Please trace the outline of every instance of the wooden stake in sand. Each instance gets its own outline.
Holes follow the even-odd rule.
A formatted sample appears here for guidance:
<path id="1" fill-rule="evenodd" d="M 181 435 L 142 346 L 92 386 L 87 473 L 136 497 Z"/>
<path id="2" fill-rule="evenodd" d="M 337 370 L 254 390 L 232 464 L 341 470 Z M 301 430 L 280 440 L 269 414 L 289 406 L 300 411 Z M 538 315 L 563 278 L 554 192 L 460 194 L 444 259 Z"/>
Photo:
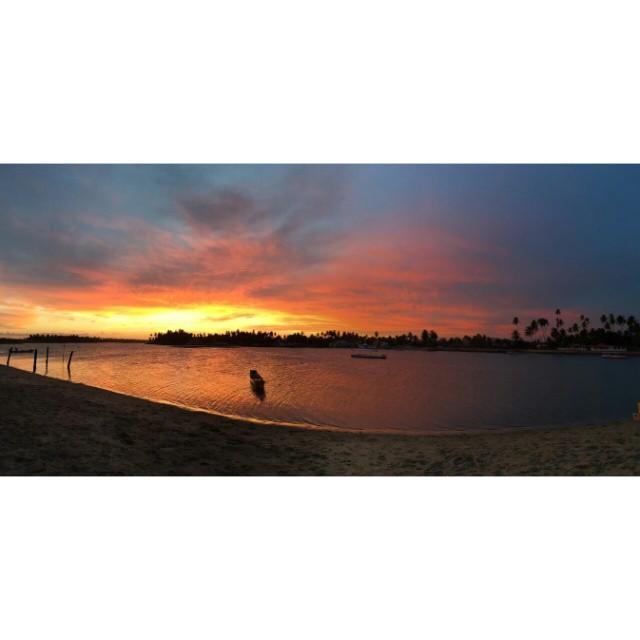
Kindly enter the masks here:
<path id="1" fill-rule="evenodd" d="M 38 350 L 36 349 L 34 350 L 33 365 L 33 371 L 31 372 L 35 373 L 36 372 L 37 362 Z"/>
<path id="2" fill-rule="evenodd" d="M 68 359 L 67 366 L 67 370 L 70 372 L 71 363 L 74 352 L 75 351 L 71 351 Z"/>
<path id="3" fill-rule="evenodd" d="M 11 356 L 13 352 L 13 348 L 11 347 L 10 346 L 8 353 L 8 357 L 7 359 L 6 366 L 9 366 L 10 364 Z"/>
<path id="4" fill-rule="evenodd" d="M 48 369 L 49 355 L 49 348 L 47 345 L 46 350 L 46 355 L 45 364 L 45 368 Z"/>

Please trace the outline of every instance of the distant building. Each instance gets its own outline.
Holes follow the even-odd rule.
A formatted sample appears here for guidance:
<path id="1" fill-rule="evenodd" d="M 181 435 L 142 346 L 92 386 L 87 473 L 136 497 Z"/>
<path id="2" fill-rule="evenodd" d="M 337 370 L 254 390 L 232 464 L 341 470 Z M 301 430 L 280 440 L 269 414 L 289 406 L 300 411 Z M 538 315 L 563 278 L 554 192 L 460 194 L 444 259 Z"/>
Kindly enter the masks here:
<path id="1" fill-rule="evenodd" d="M 591 351 L 598 352 L 623 352 L 628 350 L 625 347 L 606 345 L 607 344 L 599 344 L 591 347 Z"/>
<path id="2" fill-rule="evenodd" d="M 330 345 L 330 347 L 341 348 L 347 348 L 352 346 L 350 342 L 346 340 L 342 339 L 340 339 L 333 341 Z"/>

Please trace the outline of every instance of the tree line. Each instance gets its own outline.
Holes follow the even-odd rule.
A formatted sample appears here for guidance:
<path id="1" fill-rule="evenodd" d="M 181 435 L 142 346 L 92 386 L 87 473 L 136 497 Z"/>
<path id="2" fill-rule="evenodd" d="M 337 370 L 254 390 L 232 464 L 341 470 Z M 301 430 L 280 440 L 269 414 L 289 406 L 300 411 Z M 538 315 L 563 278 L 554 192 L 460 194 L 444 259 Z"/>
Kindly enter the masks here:
<path id="1" fill-rule="evenodd" d="M 424 329 L 419 335 L 411 332 L 398 335 L 362 334 L 355 332 L 332 330 L 314 333 L 296 332 L 284 335 L 271 331 L 227 331 L 223 333 L 195 333 L 181 330 L 152 333 L 147 341 L 151 344 L 182 346 L 210 346 L 325 347 L 352 348 L 364 345 L 383 348 L 431 348 L 512 349 L 589 347 L 601 345 L 640 349 L 640 324 L 635 317 L 612 314 L 602 314 L 599 319 L 600 326 L 594 326 L 589 317 L 582 315 L 572 323 L 565 322 L 560 309 L 556 309 L 552 320 L 542 317 L 533 319 L 523 328 L 519 317 L 514 317 L 512 323 L 514 328 L 510 338 L 498 338 L 479 333 L 460 337 L 440 337 L 436 331 Z"/>
<path id="2" fill-rule="evenodd" d="M 640 324 L 633 314 L 628 316 L 603 313 L 597 320 L 600 324 L 596 326 L 589 317 L 582 314 L 572 323 L 565 322 L 560 309 L 556 309 L 551 320 L 543 317 L 532 319 L 524 328 L 524 338 L 519 331 L 520 320 L 517 316 L 513 318 L 512 323 L 514 327 L 511 338 L 514 345 L 522 347 L 545 346 L 552 348 L 591 347 L 598 345 L 604 345 L 622 347 L 633 349 L 640 348 Z"/>
<path id="3" fill-rule="evenodd" d="M 372 335 L 353 332 L 332 330 L 315 333 L 296 332 L 284 335 L 269 331 L 227 331 L 223 333 L 192 333 L 180 329 L 175 331 L 170 330 L 162 333 L 154 333 L 150 335 L 148 342 L 154 344 L 180 346 L 200 346 L 307 347 L 321 348 L 325 347 L 352 348 L 364 345 L 371 347 L 390 348 L 440 348 L 444 347 L 507 348 L 512 344 L 510 339 L 493 338 L 480 334 L 458 338 L 449 338 L 439 337 L 436 331 L 424 329 L 420 334 L 409 333 L 383 336 L 376 332 Z"/>
<path id="4" fill-rule="evenodd" d="M 83 336 L 75 334 L 32 334 L 25 338 L 0 338 L 0 343 L 10 344 L 23 343 L 87 343 L 110 342 L 144 342 L 144 340 L 120 338 L 106 338 L 91 336 Z"/>
<path id="5" fill-rule="evenodd" d="M 384 348 L 440 348 L 511 349 L 591 347 L 601 345 L 640 349 L 640 322 L 632 315 L 602 314 L 594 323 L 587 315 L 581 315 L 572 322 L 566 322 L 560 309 L 556 309 L 551 319 L 543 317 L 531 319 L 525 326 L 518 316 L 512 318 L 513 331 L 510 338 L 497 338 L 478 333 L 459 337 L 440 337 L 436 331 L 424 329 L 418 334 L 410 332 L 398 335 L 362 334 L 356 332 L 332 330 L 314 333 L 296 332 L 284 335 L 271 331 L 227 331 L 223 333 L 197 333 L 181 330 L 152 333 L 147 343 L 180 346 L 229 346 L 337 347 L 352 348 L 363 345 Z M 21 343 L 25 342 L 54 343 L 141 342 L 135 339 L 105 338 L 72 334 L 36 334 L 23 338 L 0 338 L 0 343 Z"/>

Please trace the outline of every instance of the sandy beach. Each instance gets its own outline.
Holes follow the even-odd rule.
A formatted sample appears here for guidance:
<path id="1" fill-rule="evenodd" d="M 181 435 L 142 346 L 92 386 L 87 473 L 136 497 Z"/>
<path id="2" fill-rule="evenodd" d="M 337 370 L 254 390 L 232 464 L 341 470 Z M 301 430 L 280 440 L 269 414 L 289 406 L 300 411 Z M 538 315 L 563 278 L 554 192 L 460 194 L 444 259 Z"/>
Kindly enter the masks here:
<path id="1" fill-rule="evenodd" d="M 0 365 L 0 475 L 448 475 L 627 475 L 640 473 L 640 424 L 631 421 L 615 423 L 482 434 L 434 436 L 335 432 L 250 423 L 135 398 L 79 384 L 55 380 Z"/>

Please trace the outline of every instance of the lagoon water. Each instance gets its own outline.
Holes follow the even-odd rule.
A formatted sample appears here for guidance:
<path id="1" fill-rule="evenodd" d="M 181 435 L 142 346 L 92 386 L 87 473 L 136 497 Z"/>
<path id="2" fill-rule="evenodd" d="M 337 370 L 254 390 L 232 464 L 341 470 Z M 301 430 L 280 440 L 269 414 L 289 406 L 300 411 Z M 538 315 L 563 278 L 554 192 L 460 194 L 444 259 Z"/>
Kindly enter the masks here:
<path id="1" fill-rule="evenodd" d="M 629 418 L 640 400 L 640 358 L 613 360 L 587 356 L 387 351 L 387 360 L 353 360 L 348 349 L 227 348 L 188 349 L 142 344 L 103 343 L 99 344 L 52 345 L 47 376 L 69 379 L 63 358 L 74 349 L 71 380 L 122 393 L 255 420 L 356 429 L 413 431 L 425 433 L 498 429 L 594 422 Z M 266 380 L 265 396 L 261 399 L 250 388 L 248 371 L 257 368 Z M 11 365 L 31 371 L 32 355 L 13 355 Z M 39 348 L 38 373 L 44 373 L 44 345 L 19 345 Z"/>

